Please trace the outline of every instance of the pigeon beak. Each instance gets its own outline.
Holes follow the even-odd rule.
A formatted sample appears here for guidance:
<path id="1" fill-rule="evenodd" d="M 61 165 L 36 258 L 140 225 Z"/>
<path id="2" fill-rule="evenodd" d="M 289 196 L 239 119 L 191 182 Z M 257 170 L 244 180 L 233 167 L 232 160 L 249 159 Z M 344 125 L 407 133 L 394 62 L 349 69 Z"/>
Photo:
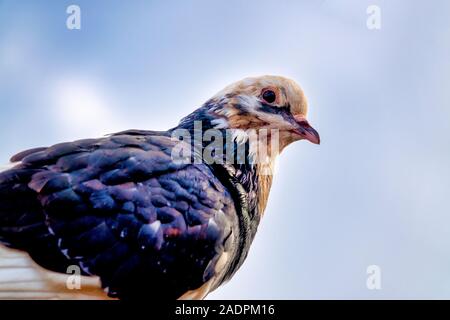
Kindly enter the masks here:
<path id="1" fill-rule="evenodd" d="M 305 117 L 301 116 L 294 116 L 296 123 L 296 127 L 293 131 L 301 137 L 301 139 L 305 139 L 315 144 L 320 144 L 320 138 L 319 134 L 308 122 Z"/>

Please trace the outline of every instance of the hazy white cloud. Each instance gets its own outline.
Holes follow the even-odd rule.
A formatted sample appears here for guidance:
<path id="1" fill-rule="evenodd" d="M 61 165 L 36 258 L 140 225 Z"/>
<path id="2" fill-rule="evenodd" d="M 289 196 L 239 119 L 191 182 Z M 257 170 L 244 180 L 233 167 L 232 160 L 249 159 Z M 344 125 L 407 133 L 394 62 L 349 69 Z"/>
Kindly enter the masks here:
<path id="1" fill-rule="evenodd" d="M 84 138 L 94 136 L 99 136 L 119 130 L 124 127 L 120 125 L 120 121 L 114 112 L 114 105 L 110 94 L 97 82 L 86 77 L 72 77 L 68 76 L 56 80 L 51 86 L 52 105 L 55 124 L 64 135 L 73 138 Z"/>

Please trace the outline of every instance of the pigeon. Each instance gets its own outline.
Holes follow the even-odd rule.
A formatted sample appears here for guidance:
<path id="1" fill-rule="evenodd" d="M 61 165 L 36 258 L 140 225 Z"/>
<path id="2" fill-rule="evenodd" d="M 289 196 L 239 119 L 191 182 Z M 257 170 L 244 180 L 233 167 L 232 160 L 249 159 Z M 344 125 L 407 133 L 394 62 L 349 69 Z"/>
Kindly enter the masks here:
<path id="1" fill-rule="evenodd" d="M 25 299 L 201 299 L 232 278 L 246 258 L 267 204 L 276 156 L 293 141 L 304 140 L 320 144 L 319 134 L 307 121 L 307 100 L 300 86 L 290 79 L 279 76 L 247 77 L 227 86 L 182 120 L 175 128 L 165 131 L 127 130 L 99 138 L 74 141 L 23 151 L 12 157 L 9 166 L 0 172 L 0 298 Z"/>

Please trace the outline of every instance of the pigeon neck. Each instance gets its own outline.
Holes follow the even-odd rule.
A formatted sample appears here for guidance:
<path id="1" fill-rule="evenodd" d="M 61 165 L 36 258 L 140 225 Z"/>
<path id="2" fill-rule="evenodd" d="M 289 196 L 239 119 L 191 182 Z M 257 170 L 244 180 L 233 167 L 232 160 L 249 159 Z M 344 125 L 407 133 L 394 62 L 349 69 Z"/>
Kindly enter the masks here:
<path id="1" fill-rule="evenodd" d="M 221 168 L 223 172 L 231 179 L 242 186 L 242 192 L 245 192 L 248 204 L 248 208 L 251 216 L 262 216 L 266 206 L 272 181 L 273 170 L 276 153 L 267 157 L 261 157 L 259 151 L 262 143 L 266 144 L 271 142 L 271 137 L 265 140 L 257 139 L 257 143 L 251 143 L 245 131 L 237 129 L 230 129 L 225 126 L 221 129 L 217 124 L 219 119 L 210 113 L 211 106 L 205 105 L 183 119 L 177 127 L 169 131 L 176 139 L 183 135 L 183 140 L 186 141 L 186 135 L 190 139 L 193 152 L 193 159 L 194 163 L 205 163 L 214 169 Z M 267 151 L 272 152 L 271 145 L 264 145 Z"/>

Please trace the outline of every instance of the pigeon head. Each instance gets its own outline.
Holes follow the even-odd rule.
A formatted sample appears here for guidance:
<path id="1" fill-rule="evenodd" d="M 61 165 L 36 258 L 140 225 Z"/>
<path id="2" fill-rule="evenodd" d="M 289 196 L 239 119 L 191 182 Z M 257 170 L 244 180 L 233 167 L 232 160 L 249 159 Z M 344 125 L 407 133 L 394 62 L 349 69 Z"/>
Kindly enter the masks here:
<path id="1" fill-rule="evenodd" d="M 209 112 L 214 118 L 211 122 L 217 129 L 259 130 L 263 129 L 272 130 L 278 130 L 281 149 L 295 141 L 304 139 L 316 144 L 320 144 L 320 138 L 318 133 L 308 122 L 306 118 L 308 106 L 306 97 L 299 85 L 292 80 L 281 76 L 263 76 L 246 78 L 228 86 L 218 93 L 204 105 L 209 106 Z"/>

